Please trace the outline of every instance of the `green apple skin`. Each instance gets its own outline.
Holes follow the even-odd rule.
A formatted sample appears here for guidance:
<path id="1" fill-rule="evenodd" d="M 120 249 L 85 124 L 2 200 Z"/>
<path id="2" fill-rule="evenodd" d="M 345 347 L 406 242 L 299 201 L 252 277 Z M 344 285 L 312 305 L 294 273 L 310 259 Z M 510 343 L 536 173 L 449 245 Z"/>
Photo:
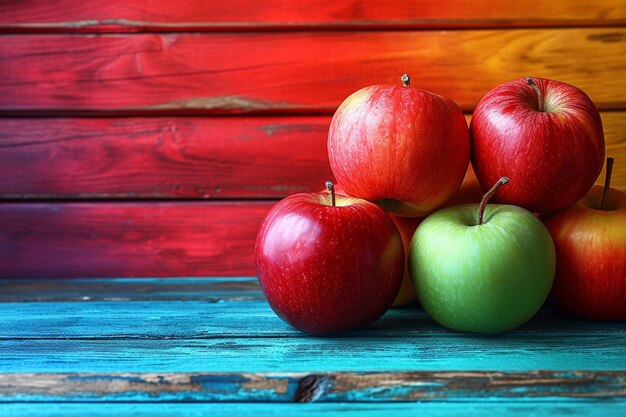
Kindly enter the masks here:
<path id="1" fill-rule="evenodd" d="M 487 334 L 501 333 L 514 329 L 529 320 L 540 308 L 549 294 L 555 274 L 555 249 L 551 236 L 543 224 L 530 212 L 517 206 L 489 204 L 485 208 L 482 226 L 477 224 L 478 204 L 466 204 L 437 211 L 425 219 L 417 229 L 412 239 L 409 255 L 409 268 L 419 301 L 428 314 L 438 323 L 453 330 Z"/>

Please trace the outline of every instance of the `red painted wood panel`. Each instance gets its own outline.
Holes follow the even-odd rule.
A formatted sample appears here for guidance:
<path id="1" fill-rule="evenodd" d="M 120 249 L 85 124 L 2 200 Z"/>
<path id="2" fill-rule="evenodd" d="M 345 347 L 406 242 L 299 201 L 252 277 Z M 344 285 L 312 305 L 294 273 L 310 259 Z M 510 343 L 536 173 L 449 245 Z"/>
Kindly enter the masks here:
<path id="1" fill-rule="evenodd" d="M 0 198 L 273 198 L 303 191 L 316 191 L 324 187 L 324 182 L 332 176 L 327 156 L 326 143 L 330 116 L 295 117 L 138 118 L 0 119 Z"/>
<path id="2" fill-rule="evenodd" d="M 291 116 L 241 117 L 134 118 L 86 118 L 0 119 L 0 199 L 175 199 L 276 198 L 303 191 L 318 191 L 332 175 L 328 162 L 326 144 L 330 116 Z M 626 191 L 626 163 L 619 163 L 626 160 L 626 112 L 602 112 L 607 152 L 618 161 L 613 172 L 613 186 Z"/>
<path id="3" fill-rule="evenodd" d="M 621 0 L 553 0 L 549 1 L 519 0 L 512 2 L 497 0 L 425 0 L 400 1 L 378 0 L 348 0 L 344 1 L 322 0 L 264 0 L 232 0 L 224 1 L 180 0 L 173 2 L 145 0 L 128 1 L 72 0 L 23 0 L 0 2 L 0 29 L 7 31 L 91 31 L 95 32 L 114 31 L 159 31 L 265 29 L 378 28 L 397 28 L 546 26 L 623 25 L 626 20 L 626 4 Z"/>
<path id="4" fill-rule="evenodd" d="M 76 203 L 54 204 L 8 203 L 0 204 L 0 278 L 28 277 L 49 278 L 61 277 L 218 276 L 254 275 L 254 243 L 259 224 L 274 202 L 192 203 L 186 202 L 166 203 L 148 202 L 144 203 Z"/>
<path id="5" fill-rule="evenodd" d="M 622 75 L 626 64 L 626 28 L 617 28 L 436 31 L 406 32 L 319 32 L 156 35 L 48 35 L 4 36 L 0 45 L 0 111 L 7 113 L 31 112 L 49 114 L 61 113 L 166 114 L 261 112 L 303 112 L 332 113 L 345 97 L 363 86 L 379 83 L 396 83 L 403 72 L 412 73 L 414 85 L 448 96 L 466 110 L 471 110 L 488 90 L 499 83 L 525 75 L 541 76 L 571 83 L 585 90 L 601 109 L 617 109 L 626 107 L 626 78 Z"/>

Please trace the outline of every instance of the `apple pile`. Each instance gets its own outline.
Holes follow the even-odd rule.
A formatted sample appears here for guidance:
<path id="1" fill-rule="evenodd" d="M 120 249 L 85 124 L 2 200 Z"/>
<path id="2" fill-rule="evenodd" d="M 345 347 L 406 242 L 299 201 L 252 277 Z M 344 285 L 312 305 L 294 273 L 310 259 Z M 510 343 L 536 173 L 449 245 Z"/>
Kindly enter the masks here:
<path id="1" fill-rule="evenodd" d="M 342 332 L 372 324 L 391 307 L 417 300 L 437 323 L 454 330 L 491 334 L 512 330 L 533 317 L 552 291 L 552 299 L 561 310 L 587 319 L 626 320 L 626 194 L 609 187 L 610 167 L 605 187 L 592 187 L 602 168 L 605 149 L 602 124 L 598 110 L 584 92 L 563 82 L 527 77 L 496 86 L 479 102 L 469 128 L 459 107 L 448 98 L 411 86 L 409 76 L 402 76 L 402 85 L 378 85 L 366 87 L 350 95 L 338 108 L 329 127 L 328 157 L 337 185 L 328 180 L 324 191 L 291 195 L 275 205 L 260 226 L 255 247 L 258 280 L 270 306 L 284 321 L 305 332 L 320 335 Z"/>

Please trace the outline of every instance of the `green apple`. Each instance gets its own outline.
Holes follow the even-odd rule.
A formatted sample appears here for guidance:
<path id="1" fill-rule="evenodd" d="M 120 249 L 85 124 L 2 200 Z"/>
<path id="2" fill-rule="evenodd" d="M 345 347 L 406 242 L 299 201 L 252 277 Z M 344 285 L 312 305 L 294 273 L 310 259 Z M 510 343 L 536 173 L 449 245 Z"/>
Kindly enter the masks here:
<path id="1" fill-rule="evenodd" d="M 409 264 L 411 275 L 420 303 L 429 315 L 440 324 L 454 330 L 490 334 L 500 333 L 514 329 L 531 318 L 543 304 L 549 294 L 555 274 L 555 249 L 550 234 L 542 223 L 530 212 L 520 207 L 509 205 L 486 205 L 487 201 L 499 186 L 509 181 L 503 177 L 485 196 L 480 204 L 467 204 L 443 209 L 428 216 L 417 229 L 412 239 L 409 255 Z"/>

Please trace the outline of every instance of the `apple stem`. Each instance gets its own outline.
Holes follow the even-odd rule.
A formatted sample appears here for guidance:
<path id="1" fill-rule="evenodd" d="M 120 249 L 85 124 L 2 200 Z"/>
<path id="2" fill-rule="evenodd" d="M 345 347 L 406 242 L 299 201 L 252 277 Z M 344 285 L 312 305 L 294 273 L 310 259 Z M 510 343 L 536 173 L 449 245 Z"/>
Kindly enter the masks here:
<path id="1" fill-rule="evenodd" d="M 542 94 L 538 86 L 531 77 L 527 77 L 525 78 L 529 86 L 531 86 L 535 91 L 537 95 L 538 105 L 538 109 L 539 113 L 544 111 L 543 106 L 543 99 Z"/>
<path id="2" fill-rule="evenodd" d="M 336 206 L 336 198 L 335 189 L 334 185 L 332 181 L 329 180 L 325 182 L 326 187 L 331 194 L 331 200 L 332 206 Z"/>
<path id="3" fill-rule="evenodd" d="M 478 214 L 477 225 L 483 225 L 483 216 L 485 208 L 487 203 L 490 199 L 496 192 L 501 186 L 509 182 L 509 179 L 506 177 L 501 177 L 498 181 L 483 197 L 480 203 L 479 208 Z"/>
<path id="4" fill-rule="evenodd" d="M 402 75 L 401 79 L 403 86 L 408 87 L 410 86 L 410 76 L 407 74 L 403 74 L 405 75 Z"/>
<path id="5" fill-rule="evenodd" d="M 613 164 L 614 162 L 614 158 L 608 156 L 606 163 L 606 171 L 604 187 L 602 199 L 601 204 L 601 210 L 606 210 L 606 206 L 609 192 L 612 173 Z"/>

